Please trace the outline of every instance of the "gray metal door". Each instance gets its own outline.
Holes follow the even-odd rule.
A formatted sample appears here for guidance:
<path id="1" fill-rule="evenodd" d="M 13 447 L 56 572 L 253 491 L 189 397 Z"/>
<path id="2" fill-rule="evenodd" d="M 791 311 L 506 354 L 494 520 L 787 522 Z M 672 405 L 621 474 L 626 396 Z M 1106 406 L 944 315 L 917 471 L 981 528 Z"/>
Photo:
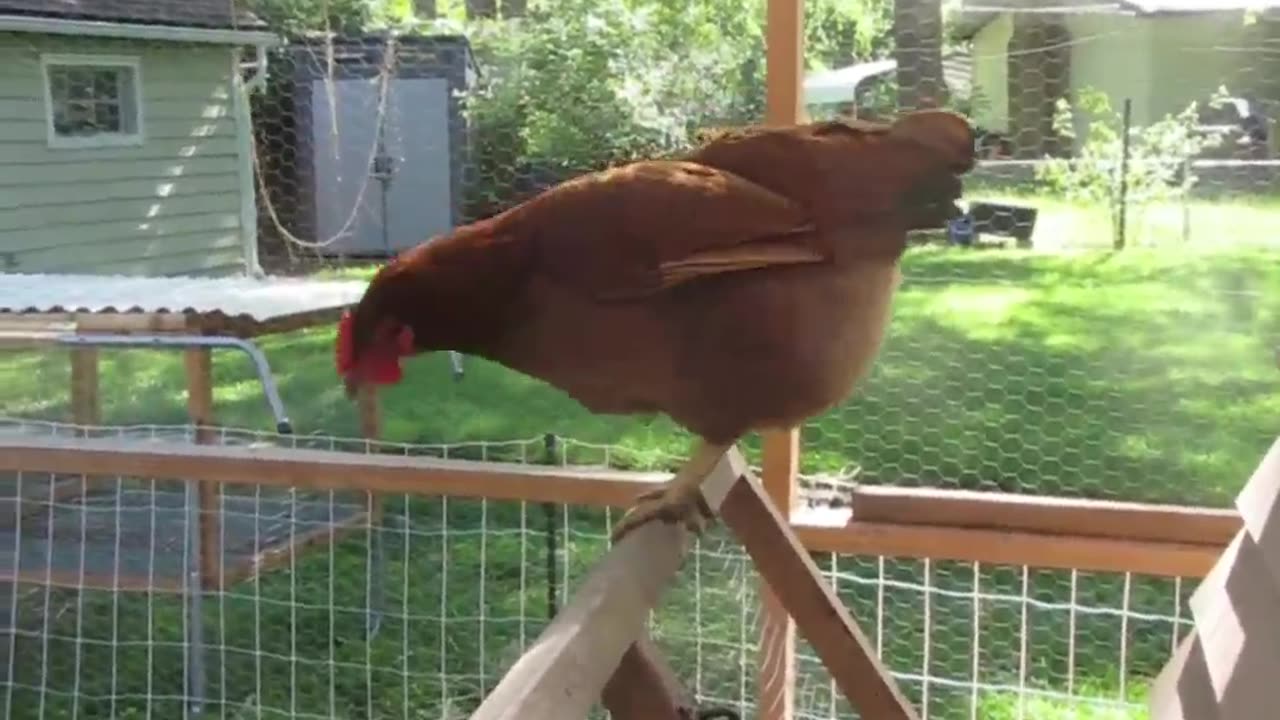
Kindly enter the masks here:
<path id="1" fill-rule="evenodd" d="M 452 229 L 451 175 L 448 118 L 449 87 L 446 80 L 437 78 L 421 79 L 394 79 L 385 126 L 386 149 L 393 160 L 392 176 L 388 188 L 388 233 L 392 252 L 412 247 L 436 235 Z"/>
<path id="2" fill-rule="evenodd" d="M 337 237 L 321 251 L 327 253 L 375 253 L 383 250 L 381 209 L 382 189 L 369 172 L 378 146 L 377 103 L 379 89 L 376 80 L 315 80 L 312 84 L 312 144 L 315 190 L 316 240 L 322 242 Z"/>
<path id="3" fill-rule="evenodd" d="M 396 79 L 391 82 L 380 135 L 378 124 L 378 79 L 312 82 L 313 147 L 315 154 L 317 239 L 339 236 L 326 250 L 331 253 L 386 255 L 414 246 L 436 234 L 448 231 L 452 226 L 448 116 L 448 83 L 442 79 Z M 334 87 L 334 100 L 330 101 L 330 87 Z"/>

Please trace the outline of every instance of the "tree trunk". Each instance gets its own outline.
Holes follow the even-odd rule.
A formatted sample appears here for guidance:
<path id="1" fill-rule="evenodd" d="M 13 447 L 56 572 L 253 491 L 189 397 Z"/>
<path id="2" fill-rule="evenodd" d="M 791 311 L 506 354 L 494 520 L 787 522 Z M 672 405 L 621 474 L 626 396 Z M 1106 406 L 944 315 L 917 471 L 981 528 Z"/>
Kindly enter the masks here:
<path id="1" fill-rule="evenodd" d="M 1070 88 L 1070 33 L 1060 19 L 1045 15 L 1015 13 L 1012 33 L 1008 43 L 1008 58 L 1007 87 L 1009 136 L 1014 144 L 1014 157 L 1031 159 L 1060 154 L 1067 146 L 1054 130 L 1053 122 L 1057 101 L 1068 96 Z"/>
<path id="2" fill-rule="evenodd" d="M 488 18 L 495 18 L 497 15 L 497 0 L 466 0 L 466 11 L 467 19 L 472 20 Z"/>
<path id="3" fill-rule="evenodd" d="M 941 0 L 895 0 L 894 21 L 895 58 L 897 62 L 898 106 L 903 110 L 939 107 L 947 101 L 947 92 L 942 69 L 942 25 Z"/>
<path id="4" fill-rule="evenodd" d="M 501 7 L 501 14 L 503 19 L 511 19 L 524 16 L 527 10 L 527 0 L 502 0 Z"/>
<path id="5" fill-rule="evenodd" d="M 413 5 L 416 16 L 422 18 L 433 18 L 437 17 L 437 4 L 436 0 L 413 0 Z"/>

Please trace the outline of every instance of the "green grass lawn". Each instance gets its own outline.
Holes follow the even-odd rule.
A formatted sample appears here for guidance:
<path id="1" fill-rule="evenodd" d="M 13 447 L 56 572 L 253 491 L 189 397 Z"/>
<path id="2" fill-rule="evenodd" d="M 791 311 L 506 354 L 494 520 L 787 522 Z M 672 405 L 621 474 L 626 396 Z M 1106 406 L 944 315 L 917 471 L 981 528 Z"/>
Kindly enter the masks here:
<path id="1" fill-rule="evenodd" d="M 805 427 L 806 473 L 860 469 L 862 481 L 1228 505 L 1272 440 L 1280 398 L 1275 352 L 1280 271 L 1267 249 L 1193 246 L 1105 252 L 911 250 L 885 353 L 867 384 L 849 403 Z M 304 558 L 295 567 L 212 597 L 206 611 L 223 652 L 212 660 L 211 692 L 226 717 L 439 717 L 443 707 L 464 714 L 540 626 L 547 589 L 543 511 L 509 504 L 397 498 L 388 537 L 389 616 L 376 640 L 364 642 L 359 608 L 364 607 L 366 547 L 361 535 Z M 845 600 L 865 623 L 883 616 L 883 654 L 918 703 L 928 693 L 930 718 L 969 718 L 971 702 L 988 718 L 1048 718 L 1140 718 L 1144 712 L 1110 705 L 1138 701 L 1171 649 L 1171 617 L 1194 584 L 1134 577 L 1080 574 L 1072 596 L 1070 573 L 986 567 L 951 562 L 889 561 L 861 558 L 821 558 Z M 43 592 L 23 606 L 23 620 L 38 623 L 18 639 L 19 681 L 14 718 L 36 718 L 42 678 L 61 691 L 43 697 L 68 712 L 78 676 L 80 695 L 109 694 L 113 666 L 117 700 L 81 700 L 80 717 L 141 717 L 151 696 L 153 716 L 174 717 L 181 692 L 180 607 L 169 599 L 87 593 L 79 613 L 75 594 L 54 593 L 48 669 L 42 665 Z M 466 379 L 453 383 L 443 355 L 413 360 L 401 387 L 385 394 L 386 435 L 393 440 L 433 444 L 530 438 L 535 462 L 544 432 L 615 449 L 609 461 L 623 467 L 667 467 L 686 450 L 689 437 L 663 418 L 594 418 L 550 387 L 482 361 L 468 358 Z M 733 702 L 753 696 L 754 586 L 735 546 L 708 540 L 657 618 L 660 638 L 688 680 L 707 696 Z M 264 340 L 291 416 L 301 433 L 355 434 L 355 416 L 332 372 L 332 328 Z M 108 423 L 182 422 L 182 383 L 179 359 L 123 351 L 104 355 L 103 391 Z M 66 417 L 67 359 L 52 355 L 16 355 L 0 365 L 0 405 L 16 416 Z M 217 411 L 227 424 L 268 429 L 269 416 L 245 360 L 229 355 L 217 361 Z M 560 569 L 571 583 L 603 549 L 606 530 L 602 514 L 573 509 L 559 551 Z M 806 662 L 801 700 L 817 717 L 831 702 L 825 677 Z M 601 461 L 601 450 L 574 444 L 570 461 Z M 1098 704 L 1039 697 L 1037 691 L 1092 697 Z M 99 639 L 79 644 L 81 672 L 75 670 L 75 637 Z"/>

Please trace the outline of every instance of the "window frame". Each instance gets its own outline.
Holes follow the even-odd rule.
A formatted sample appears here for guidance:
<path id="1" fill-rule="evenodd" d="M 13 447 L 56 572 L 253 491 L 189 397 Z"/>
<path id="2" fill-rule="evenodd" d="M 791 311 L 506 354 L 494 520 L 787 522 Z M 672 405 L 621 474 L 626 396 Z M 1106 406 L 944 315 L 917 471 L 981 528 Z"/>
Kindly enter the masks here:
<path id="1" fill-rule="evenodd" d="M 47 147 L 55 149 L 64 149 L 139 146 L 145 141 L 142 83 L 143 79 L 140 56 L 93 54 L 42 54 L 40 59 L 43 88 Z M 125 68 L 133 72 L 133 98 L 135 131 L 131 133 L 103 132 L 88 136 L 62 136 L 57 133 L 54 120 L 55 116 L 51 69 L 60 66 L 87 66 L 106 69 Z"/>

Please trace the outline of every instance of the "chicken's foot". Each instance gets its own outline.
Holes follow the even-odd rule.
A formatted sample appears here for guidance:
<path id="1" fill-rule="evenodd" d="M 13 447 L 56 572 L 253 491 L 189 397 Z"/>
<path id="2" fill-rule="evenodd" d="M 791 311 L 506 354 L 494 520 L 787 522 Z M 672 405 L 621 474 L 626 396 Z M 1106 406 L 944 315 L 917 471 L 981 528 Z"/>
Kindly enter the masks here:
<path id="1" fill-rule="evenodd" d="M 732 445 L 700 442 L 690 460 L 678 470 L 674 477 L 661 487 L 641 494 L 637 498 L 636 504 L 625 514 L 614 529 L 612 539 L 616 542 L 635 529 L 656 519 L 669 523 L 682 522 L 691 533 L 700 534 L 714 516 L 703 500 L 701 494 L 701 485 Z"/>

